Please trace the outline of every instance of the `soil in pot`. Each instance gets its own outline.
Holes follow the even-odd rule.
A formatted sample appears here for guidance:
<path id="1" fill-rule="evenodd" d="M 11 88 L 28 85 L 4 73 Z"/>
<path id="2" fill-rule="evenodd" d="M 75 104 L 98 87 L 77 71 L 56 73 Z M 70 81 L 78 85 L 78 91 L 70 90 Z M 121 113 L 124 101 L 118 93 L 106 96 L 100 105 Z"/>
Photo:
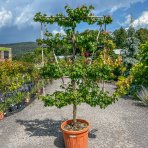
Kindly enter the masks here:
<path id="1" fill-rule="evenodd" d="M 72 131 L 76 131 L 83 130 L 85 127 L 86 129 L 88 125 L 85 123 L 83 123 L 78 121 L 74 124 L 73 122 L 68 124 L 64 127 L 65 130 Z"/>

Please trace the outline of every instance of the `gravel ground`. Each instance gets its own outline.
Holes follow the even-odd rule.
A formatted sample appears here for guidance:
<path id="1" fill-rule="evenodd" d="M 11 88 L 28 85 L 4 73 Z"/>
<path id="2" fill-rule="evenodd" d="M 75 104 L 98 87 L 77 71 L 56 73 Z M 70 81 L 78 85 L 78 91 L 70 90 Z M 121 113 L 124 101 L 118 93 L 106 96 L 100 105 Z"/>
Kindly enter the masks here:
<path id="1" fill-rule="evenodd" d="M 99 107 L 92 108 L 85 104 L 80 105 L 78 109 L 78 118 L 85 119 L 90 122 L 91 126 L 89 137 L 89 148 L 148 148 L 148 108 L 139 105 L 132 100 L 128 99 L 120 99 L 119 101 L 103 110 L 99 109 Z M 43 103 L 39 100 L 35 100 L 35 101 L 20 112 L 6 118 L 0 122 L 0 148 L 60 148 L 64 148 L 63 138 L 59 128 L 61 122 L 72 117 L 72 106 L 67 106 L 61 109 L 57 109 L 56 107 L 44 107 Z M 46 92 L 50 93 L 54 91 L 59 89 L 60 81 L 53 81 L 53 84 L 48 86 L 48 88 L 46 88 Z M 114 86 L 110 84 L 106 84 L 106 90 L 113 91 Z"/>

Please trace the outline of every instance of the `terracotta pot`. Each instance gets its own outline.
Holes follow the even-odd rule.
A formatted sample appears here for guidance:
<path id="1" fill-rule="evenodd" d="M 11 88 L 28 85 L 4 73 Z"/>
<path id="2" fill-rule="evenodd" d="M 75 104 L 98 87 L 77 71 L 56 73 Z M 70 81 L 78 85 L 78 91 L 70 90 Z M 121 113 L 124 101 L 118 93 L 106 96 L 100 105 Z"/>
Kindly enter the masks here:
<path id="1" fill-rule="evenodd" d="M 1 121 L 4 117 L 4 113 L 2 112 L 0 112 L 0 119 Z"/>
<path id="2" fill-rule="evenodd" d="M 61 128 L 63 133 L 65 145 L 66 148 L 88 148 L 88 135 L 89 123 L 86 121 L 81 119 L 77 119 L 77 121 L 84 123 L 86 123 L 88 125 L 87 128 L 82 129 L 84 130 L 76 131 L 69 131 L 64 129 L 64 127 L 68 124 L 72 122 L 72 120 L 68 120 L 64 122 L 61 124 Z"/>

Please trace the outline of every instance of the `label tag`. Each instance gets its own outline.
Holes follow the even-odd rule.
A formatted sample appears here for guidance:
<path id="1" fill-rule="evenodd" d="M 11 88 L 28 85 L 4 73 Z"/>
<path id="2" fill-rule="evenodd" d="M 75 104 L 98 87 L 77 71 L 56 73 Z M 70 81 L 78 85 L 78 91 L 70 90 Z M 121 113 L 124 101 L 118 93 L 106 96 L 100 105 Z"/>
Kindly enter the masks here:
<path id="1" fill-rule="evenodd" d="M 70 138 L 76 138 L 76 135 L 69 135 Z"/>

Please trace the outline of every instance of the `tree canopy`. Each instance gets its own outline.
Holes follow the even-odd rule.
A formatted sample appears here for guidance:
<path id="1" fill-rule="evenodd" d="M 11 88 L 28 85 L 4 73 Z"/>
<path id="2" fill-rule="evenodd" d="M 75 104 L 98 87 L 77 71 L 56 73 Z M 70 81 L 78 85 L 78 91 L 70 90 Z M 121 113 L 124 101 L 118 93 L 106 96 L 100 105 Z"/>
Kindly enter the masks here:
<path id="1" fill-rule="evenodd" d="M 148 42 L 148 29 L 144 28 L 141 28 L 136 31 L 136 36 L 140 41 L 140 43 L 145 44 L 143 43 Z"/>
<path id="2" fill-rule="evenodd" d="M 138 40 L 135 36 L 135 30 L 131 25 L 127 31 L 127 37 L 124 43 L 124 49 L 122 50 L 122 54 L 124 62 L 128 70 L 129 69 L 132 67 L 132 65 L 136 64 L 137 60 L 137 56 L 139 52 L 139 45 L 140 43 L 139 38 Z"/>
<path id="3" fill-rule="evenodd" d="M 125 29 L 121 27 L 121 28 L 118 29 L 113 32 L 113 38 L 115 45 L 116 43 L 116 48 L 121 49 L 125 48 L 124 47 L 124 41 L 125 41 L 127 37 L 127 33 Z"/>

